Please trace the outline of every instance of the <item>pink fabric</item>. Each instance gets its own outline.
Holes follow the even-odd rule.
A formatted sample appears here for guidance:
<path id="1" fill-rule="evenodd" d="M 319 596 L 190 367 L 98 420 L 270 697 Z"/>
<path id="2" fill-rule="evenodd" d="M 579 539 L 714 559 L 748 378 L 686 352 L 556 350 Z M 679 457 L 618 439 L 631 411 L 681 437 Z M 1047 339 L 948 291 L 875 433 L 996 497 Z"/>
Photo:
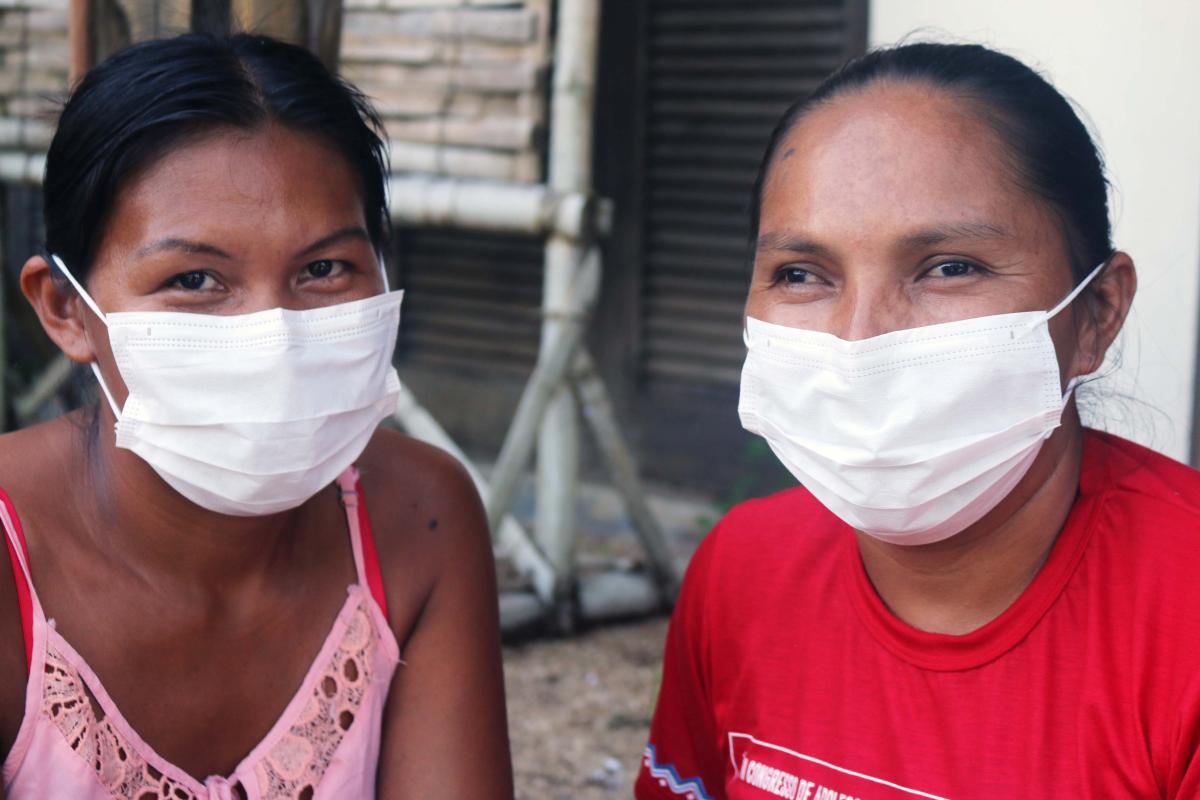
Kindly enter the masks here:
<path id="1" fill-rule="evenodd" d="M 3 517 L 3 524 L 6 529 L 12 528 L 12 534 L 6 538 L 6 544 L 15 578 L 18 598 L 18 607 L 21 620 L 27 668 L 32 664 L 33 617 L 31 581 L 25 567 L 28 557 L 27 548 L 22 528 L 10 500 L 0 490 L 0 513 Z"/>
<path id="2" fill-rule="evenodd" d="M 386 619 L 378 564 L 364 561 L 364 551 L 374 557 L 374 546 L 355 470 L 351 467 L 339 478 L 358 578 L 301 686 L 270 731 L 229 776 L 210 776 L 200 781 L 162 758 L 125 721 L 98 677 L 45 617 L 32 584 L 14 510 L 0 491 L 0 519 L 18 563 L 17 582 L 28 586 L 32 607 L 31 667 L 26 695 L 25 717 L 2 770 L 8 800 L 67 798 L 74 800 L 238 800 L 275 800 L 285 798 L 374 798 L 383 711 L 389 686 L 399 660 L 399 648 Z"/>

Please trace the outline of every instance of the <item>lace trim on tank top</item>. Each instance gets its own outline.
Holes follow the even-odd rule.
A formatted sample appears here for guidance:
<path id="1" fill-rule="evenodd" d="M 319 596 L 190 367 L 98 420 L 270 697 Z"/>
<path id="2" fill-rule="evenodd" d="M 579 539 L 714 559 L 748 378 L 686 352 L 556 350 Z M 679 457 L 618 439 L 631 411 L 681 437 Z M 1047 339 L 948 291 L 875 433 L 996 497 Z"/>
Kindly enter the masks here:
<path id="1" fill-rule="evenodd" d="M 132 749 L 106 719 L 99 719 L 78 673 L 58 651 L 48 646 L 45 657 L 45 675 L 43 695 L 43 709 L 75 752 L 93 767 L 101 784 L 116 798 L 129 798 L 133 800 L 151 800 L 157 798 L 175 798 L 179 800 L 194 800 L 194 794 L 150 765 Z"/>
<path id="2" fill-rule="evenodd" d="M 340 644 L 320 679 L 310 692 L 308 700 L 285 734 L 272 746 L 265 757 L 254 767 L 263 800 L 306 800 L 311 797 L 345 735 L 357 717 L 368 687 L 378 633 L 364 604 L 359 603 Z"/>
<path id="3" fill-rule="evenodd" d="M 262 800 L 307 800 L 312 797 L 348 730 L 356 719 L 367 693 L 379 634 L 364 599 L 358 602 L 334 653 L 314 684 L 301 687 L 308 697 L 301 710 L 253 768 Z M 165 775 L 145 758 L 108 719 L 100 717 L 80 673 L 61 652 L 47 646 L 42 710 L 54 723 L 72 750 L 93 768 L 101 784 L 118 800 L 202 800 L 200 796 L 182 783 Z M 237 783 L 233 783 L 233 797 L 246 796 Z"/>

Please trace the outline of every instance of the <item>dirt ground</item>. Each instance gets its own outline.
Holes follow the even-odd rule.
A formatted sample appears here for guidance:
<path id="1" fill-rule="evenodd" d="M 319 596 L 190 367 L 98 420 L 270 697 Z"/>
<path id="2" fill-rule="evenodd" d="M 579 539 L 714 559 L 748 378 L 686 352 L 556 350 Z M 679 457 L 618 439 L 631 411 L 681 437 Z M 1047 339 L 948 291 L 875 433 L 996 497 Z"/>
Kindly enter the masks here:
<path id="1" fill-rule="evenodd" d="M 595 626 L 566 639 L 543 635 L 505 644 L 504 659 L 510 736 L 517 800 L 606 800 L 630 797 L 647 737 L 661 675 L 661 661 L 668 620 L 662 617 Z M 631 533 L 619 497 L 606 485 L 584 482 L 579 488 L 577 512 L 579 564 L 583 569 L 608 568 L 614 563 L 639 561 L 643 556 Z M 684 564 L 720 512 L 709 500 L 650 486 L 649 500 L 680 565 Z M 533 486 L 527 476 L 514 499 L 514 515 L 533 530 Z M 502 562 L 501 584 L 514 577 Z"/>
<path id="2" fill-rule="evenodd" d="M 632 785 L 646 741 L 660 676 L 662 650 L 667 627 L 666 618 L 609 625 L 568 639 L 542 639 L 504 647 L 508 710 L 517 800 L 603 800 L 632 797 Z"/>

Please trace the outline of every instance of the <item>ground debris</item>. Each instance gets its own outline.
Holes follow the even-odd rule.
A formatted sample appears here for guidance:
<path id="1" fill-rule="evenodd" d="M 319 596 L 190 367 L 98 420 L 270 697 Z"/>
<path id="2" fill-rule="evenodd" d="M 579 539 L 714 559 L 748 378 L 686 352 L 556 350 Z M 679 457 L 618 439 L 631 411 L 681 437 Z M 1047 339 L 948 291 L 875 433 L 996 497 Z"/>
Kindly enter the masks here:
<path id="1" fill-rule="evenodd" d="M 602 800 L 631 797 L 661 674 L 660 662 L 668 621 L 660 618 L 609 626 L 566 639 L 542 639 L 506 646 L 504 652 L 510 735 L 512 743 L 517 800 Z"/>

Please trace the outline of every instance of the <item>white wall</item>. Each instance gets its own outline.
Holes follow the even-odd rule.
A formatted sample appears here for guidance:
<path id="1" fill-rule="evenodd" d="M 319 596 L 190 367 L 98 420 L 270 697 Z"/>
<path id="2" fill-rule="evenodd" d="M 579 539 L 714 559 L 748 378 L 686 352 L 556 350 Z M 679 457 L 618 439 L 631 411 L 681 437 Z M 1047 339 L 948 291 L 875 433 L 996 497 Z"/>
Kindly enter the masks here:
<path id="1" fill-rule="evenodd" d="M 1104 153 L 1114 190 L 1111 199 L 1116 247 L 1130 252 L 1139 269 L 1140 287 L 1122 341 L 1122 362 L 1115 374 L 1093 390 L 1093 410 L 1084 405 L 1086 419 L 1180 459 L 1187 459 L 1191 448 L 1200 294 L 1200 2 L 1193 0 L 1003 0 L 872 0 L 870 7 L 870 40 L 873 45 L 890 44 L 915 32 L 913 39 L 980 42 L 1000 49 L 1032 65 L 1084 109 Z"/>

